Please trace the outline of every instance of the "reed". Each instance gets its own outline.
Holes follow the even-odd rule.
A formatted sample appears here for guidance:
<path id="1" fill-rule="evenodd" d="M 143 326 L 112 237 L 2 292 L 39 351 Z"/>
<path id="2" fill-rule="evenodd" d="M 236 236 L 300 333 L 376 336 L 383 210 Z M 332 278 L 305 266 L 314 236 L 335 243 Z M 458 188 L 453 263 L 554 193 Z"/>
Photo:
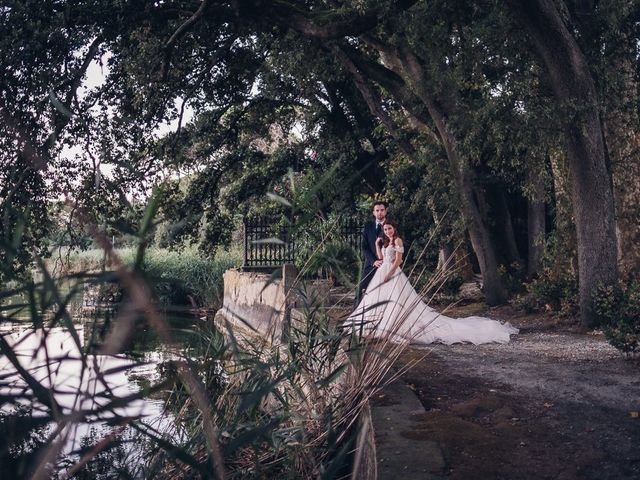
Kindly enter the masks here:
<path id="1" fill-rule="evenodd" d="M 215 309 L 221 305 L 223 290 L 223 274 L 227 269 L 240 266 L 242 262 L 242 252 L 238 248 L 219 251 L 213 258 L 202 254 L 196 248 L 190 247 L 179 250 L 152 248 L 146 250 L 140 269 L 144 278 L 151 287 L 160 304 L 165 306 L 182 305 L 194 305 Z M 59 252 L 47 261 L 47 267 L 59 276 L 107 271 L 114 268 L 113 258 L 105 255 L 104 250 L 92 249 L 84 251 Z M 131 247 L 113 251 L 125 265 L 132 266 L 136 259 L 137 250 Z"/>

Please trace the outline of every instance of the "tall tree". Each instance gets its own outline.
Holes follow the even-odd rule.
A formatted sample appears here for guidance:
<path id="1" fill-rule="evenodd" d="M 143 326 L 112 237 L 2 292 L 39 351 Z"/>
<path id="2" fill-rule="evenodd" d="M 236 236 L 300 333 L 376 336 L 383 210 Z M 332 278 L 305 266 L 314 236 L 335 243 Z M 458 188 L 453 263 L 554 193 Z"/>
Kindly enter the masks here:
<path id="1" fill-rule="evenodd" d="M 548 72 L 552 89 L 558 101 L 567 108 L 565 131 L 570 172 L 572 196 L 576 222 L 581 316 L 585 325 L 592 326 L 598 321 L 593 309 L 592 291 L 600 284 L 608 285 L 616 282 L 618 278 L 612 178 L 606 160 L 598 98 L 593 77 L 586 58 L 558 9 L 557 3 L 551 0 L 510 0 L 508 4 L 529 35 Z"/>

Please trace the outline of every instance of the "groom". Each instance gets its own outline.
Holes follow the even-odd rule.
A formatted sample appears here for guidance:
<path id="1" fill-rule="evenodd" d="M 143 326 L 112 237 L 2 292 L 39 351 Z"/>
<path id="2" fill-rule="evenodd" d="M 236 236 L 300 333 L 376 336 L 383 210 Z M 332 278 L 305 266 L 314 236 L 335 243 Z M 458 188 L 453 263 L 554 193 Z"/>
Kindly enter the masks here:
<path id="1" fill-rule="evenodd" d="M 366 223 L 363 229 L 362 234 L 361 246 L 364 257 L 364 263 L 359 286 L 355 302 L 357 307 L 364 291 L 374 275 L 376 270 L 382 262 L 376 258 L 376 239 L 383 236 L 382 227 L 387 215 L 387 203 L 383 201 L 376 201 L 373 205 L 373 214 L 375 221 Z"/>

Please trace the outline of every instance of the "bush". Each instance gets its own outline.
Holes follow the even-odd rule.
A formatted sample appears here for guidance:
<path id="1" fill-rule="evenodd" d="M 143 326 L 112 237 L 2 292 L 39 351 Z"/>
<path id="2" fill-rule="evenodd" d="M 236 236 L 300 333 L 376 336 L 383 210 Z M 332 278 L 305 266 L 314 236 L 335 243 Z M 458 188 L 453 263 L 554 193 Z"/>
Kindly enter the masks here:
<path id="1" fill-rule="evenodd" d="M 447 275 L 441 287 L 441 292 L 450 295 L 456 295 L 459 293 L 460 289 L 464 282 L 464 278 L 462 276 L 459 272 L 456 271 Z"/>
<path id="2" fill-rule="evenodd" d="M 517 261 L 514 261 L 508 266 L 501 264 L 498 269 L 502 283 L 508 292 L 515 293 L 522 292 L 526 275 L 526 270 L 523 264 Z"/>
<path id="3" fill-rule="evenodd" d="M 579 294 L 577 277 L 575 273 L 572 269 L 564 270 L 544 268 L 541 274 L 536 278 L 526 285 L 527 294 L 517 299 L 516 305 L 528 312 L 541 311 L 554 311 L 559 313 L 564 316 L 577 315 L 579 306 Z"/>
<path id="4" fill-rule="evenodd" d="M 593 294 L 594 308 L 602 325 L 606 337 L 613 346 L 628 355 L 640 352 L 640 281 L 634 279 L 626 283 L 622 282 L 617 285 L 601 286 L 596 289 Z"/>
<path id="5" fill-rule="evenodd" d="M 187 249 L 180 251 L 173 251 L 161 249 L 152 249 L 146 253 L 142 267 L 160 302 L 164 304 L 175 305 L 186 305 L 190 303 L 189 298 L 193 298 L 197 305 L 219 306 L 223 295 L 223 274 L 227 269 L 239 266 L 242 260 L 239 252 L 229 252 L 221 251 L 213 258 L 203 255 L 197 249 Z M 133 261 L 133 258 L 128 259 L 128 263 Z"/>
<path id="6" fill-rule="evenodd" d="M 332 240 L 321 247 L 309 260 L 305 268 L 311 272 L 323 272 L 327 277 L 331 277 L 339 284 L 350 287 L 354 287 L 358 280 L 358 276 L 361 268 L 361 261 L 356 250 L 355 250 L 345 242 L 340 240 Z"/>
<path id="7" fill-rule="evenodd" d="M 227 269 L 239 266 L 242 261 L 241 252 L 237 250 L 219 252 L 212 258 L 203 254 L 194 248 L 175 250 L 152 248 L 145 253 L 142 271 L 153 288 L 154 294 L 162 305 L 189 305 L 191 297 L 196 304 L 217 307 L 221 302 L 223 291 L 223 274 Z M 96 250 L 75 253 L 69 257 L 68 272 L 97 271 L 114 268 L 112 263 L 105 264 L 104 252 Z M 131 265 L 135 262 L 136 250 L 132 248 L 115 251 L 125 264 Z"/>
<path id="8" fill-rule="evenodd" d="M 526 293 L 517 297 L 514 303 L 517 307 L 529 312 L 550 311 L 558 312 L 563 316 L 576 316 L 579 311 L 579 293 L 577 273 L 575 266 L 576 262 L 575 240 L 565 234 L 555 231 L 546 239 L 544 253 L 542 261 L 542 267 L 535 278 L 525 285 Z M 525 276 L 525 271 L 522 267 L 521 276 Z"/>

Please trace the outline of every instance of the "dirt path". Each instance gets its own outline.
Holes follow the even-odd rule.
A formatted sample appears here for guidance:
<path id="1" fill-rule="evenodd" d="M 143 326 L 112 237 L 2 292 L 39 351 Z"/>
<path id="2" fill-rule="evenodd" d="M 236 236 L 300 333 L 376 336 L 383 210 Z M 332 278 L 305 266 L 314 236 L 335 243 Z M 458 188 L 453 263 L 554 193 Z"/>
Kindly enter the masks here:
<path id="1" fill-rule="evenodd" d="M 570 327 L 556 324 L 547 317 L 523 316 L 506 307 L 488 313 L 493 318 L 508 319 L 522 331 L 509 345 L 461 345 L 410 349 L 404 357 L 404 362 L 429 354 L 402 378 L 418 395 L 426 411 L 414 415 L 415 428 L 410 433 L 416 441 L 430 439 L 439 442 L 446 462 L 445 479 L 640 479 L 640 419 L 636 416 L 640 408 L 640 361 L 626 360 L 599 335 L 580 334 Z"/>

